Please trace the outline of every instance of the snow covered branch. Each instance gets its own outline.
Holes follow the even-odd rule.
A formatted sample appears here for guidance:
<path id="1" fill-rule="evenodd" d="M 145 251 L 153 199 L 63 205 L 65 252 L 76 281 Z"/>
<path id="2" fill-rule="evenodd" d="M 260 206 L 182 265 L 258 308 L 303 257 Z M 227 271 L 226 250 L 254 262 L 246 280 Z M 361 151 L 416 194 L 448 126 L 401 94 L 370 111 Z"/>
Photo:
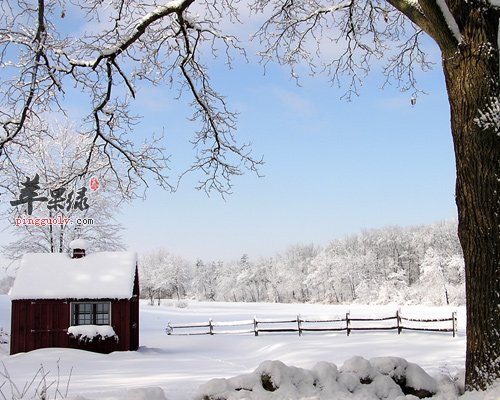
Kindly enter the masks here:
<path id="1" fill-rule="evenodd" d="M 2 4 L 2 8 L 5 14 L 1 17 L 0 34 L 0 47 L 2 51 L 0 55 L 0 66 L 10 66 L 15 65 L 21 72 L 13 86 L 11 82 L 1 84 L 5 92 L 5 102 L 0 113 L 1 122 L 3 131 L 0 137 L 0 156 L 8 143 L 14 141 L 26 125 L 27 120 L 32 118 L 32 106 L 38 102 L 42 97 L 46 97 L 50 100 L 52 91 L 61 89 L 59 81 L 53 73 L 49 57 L 46 52 L 48 35 L 45 17 L 46 8 L 44 0 L 39 0 L 34 18 L 36 22 L 35 28 L 17 29 L 12 20 L 12 10 L 9 5 Z M 13 46 L 18 46 L 21 58 L 16 65 L 6 59 Z"/>
<path id="2" fill-rule="evenodd" d="M 236 37 L 220 35 L 213 23 L 206 21 L 198 23 L 179 14 L 178 20 L 180 29 L 177 59 L 188 90 L 192 95 L 193 99 L 192 106 L 195 110 L 192 119 L 201 121 L 202 127 L 191 142 L 198 150 L 195 161 L 188 171 L 200 170 L 204 172 L 204 179 L 200 180 L 198 188 L 209 192 L 214 190 L 223 194 L 231 192 L 231 177 L 241 174 L 240 166 L 229 159 L 229 155 L 236 155 L 247 169 L 257 172 L 258 166 L 262 164 L 262 160 L 253 159 L 246 144 L 237 146 L 233 133 L 236 129 L 237 114 L 229 110 L 224 98 L 213 89 L 204 66 L 198 61 L 197 52 L 203 41 L 210 40 L 215 47 L 215 41 L 220 40 L 224 44 L 229 62 L 229 49 L 234 46 L 245 56 L 245 51 L 237 45 Z"/>
<path id="3" fill-rule="evenodd" d="M 0 66 L 8 71 L 7 78 L 0 83 L 4 93 L 0 105 L 0 119 L 3 129 L 0 139 L 0 154 L 7 162 L 19 147 L 26 146 L 31 137 L 42 139 L 56 111 L 74 119 L 65 100 L 75 91 L 86 97 L 87 116 L 78 125 L 78 133 L 91 138 L 86 165 L 74 174 L 73 179 L 87 175 L 96 159 L 108 161 L 100 172 L 119 178 L 123 197 L 136 196 L 140 187 L 147 188 L 151 178 L 166 190 L 175 190 L 177 182 L 172 183 L 167 173 L 169 162 L 162 137 L 147 136 L 141 144 L 130 136 L 139 120 L 132 112 L 133 102 L 138 95 L 136 85 L 141 80 L 155 86 L 161 84 L 179 87 L 179 96 L 192 97 L 193 120 L 200 127 L 191 140 L 196 149 L 195 161 L 185 170 L 202 172 L 199 188 L 227 193 L 231 187 L 231 178 L 247 169 L 255 171 L 262 162 L 252 157 L 247 145 L 238 144 L 234 135 L 237 115 L 227 106 L 223 96 L 214 89 L 208 75 L 208 70 L 201 60 L 204 51 L 217 57 L 220 48 L 229 66 L 234 54 L 245 57 L 245 53 L 234 36 L 223 34 L 219 29 L 219 22 L 224 18 L 237 18 L 237 10 L 231 0 L 221 2 L 201 1 L 196 16 L 189 11 L 195 0 L 176 0 L 164 3 L 153 0 L 144 1 L 114 0 L 105 5 L 101 1 L 93 0 L 72 5 L 54 0 L 38 0 L 36 4 L 29 0 L 21 0 L 16 4 L 0 4 Z M 68 33 L 63 18 L 71 13 L 72 18 L 86 17 L 86 32 L 77 36 Z"/>
<path id="4" fill-rule="evenodd" d="M 308 65 L 311 73 L 325 72 L 329 75 L 333 84 L 340 84 L 347 78 L 347 98 L 356 94 L 365 77 L 377 60 L 386 59 L 390 61 L 384 70 L 388 79 L 395 79 L 404 88 L 417 90 L 413 70 L 418 65 L 424 69 L 430 67 L 420 48 L 420 29 L 411 25 L 409 33 L 404 16 L 384 3 L 377 1 L 340 1 L 333 4 L 315 0 L 302 0 L 298 2 L 285 0 L 273 2 L 255 1 L 252 6 L 253 12 L 270 14 L 255 36 L 263 46 L 263 50 L 260 54 L 264 63 L 276 58 L 281 64 L 291 66 L 293 77 L 297 77 L 296 68 L 303 64 Z M 407 7 L 417 10 L 413 4 L 405 3 Z"/>
<path id="5" fill-rule="evenodd" d="M 435 0 L 446 22 L 446 24 L 454 37 L 458 44 L 462 42 L 463 38 L 457 23 L 455 19 L 447 5 L 445 0 Z"/>

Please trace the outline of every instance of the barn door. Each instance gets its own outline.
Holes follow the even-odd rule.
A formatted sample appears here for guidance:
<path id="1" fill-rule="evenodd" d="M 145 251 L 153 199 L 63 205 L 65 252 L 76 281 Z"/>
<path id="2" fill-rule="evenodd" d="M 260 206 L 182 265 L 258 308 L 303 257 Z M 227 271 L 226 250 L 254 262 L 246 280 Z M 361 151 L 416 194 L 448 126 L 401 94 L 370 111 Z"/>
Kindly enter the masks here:
<path id="1" fill-rule="evenodd" d="M 67 329 L 69 325 L 69 308 L 67 304 L 63 302 L 36 301 L 31 303 L 30 312 L 30 324 L 31 328 L 29 333 L 31 334 L 31 340 L 27 343 L 28 351 L 40 348 L 55 347 L 67 347 Z"/>

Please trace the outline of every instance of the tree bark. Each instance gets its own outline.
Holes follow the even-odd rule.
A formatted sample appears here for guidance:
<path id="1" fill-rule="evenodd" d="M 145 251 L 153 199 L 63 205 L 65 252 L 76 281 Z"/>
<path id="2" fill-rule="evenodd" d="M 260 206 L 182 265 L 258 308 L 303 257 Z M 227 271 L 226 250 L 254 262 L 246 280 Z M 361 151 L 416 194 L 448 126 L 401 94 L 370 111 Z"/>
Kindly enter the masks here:
<path id="1" fill-rule="evenodd" d="M 451 112 L 451 128 L 453 137 L 457 171 L 456 196 L 459 223 L 458 232 L 464 255 L 466 271 L 466 288 L 467 318 L 466 389 L 483 389 L 500 377 L 500 281 L 499 276 L 500 268 L 500 139 L 498 127 L 487 127 L 478 122 L 478 118 L 499 95 L 498 13 L 486 13 L 477 6 L 464 10 L 468 15 L 459 19 L 463 24 L 463 42 L 456 48 L 441 46 L 445 76 Z"/>

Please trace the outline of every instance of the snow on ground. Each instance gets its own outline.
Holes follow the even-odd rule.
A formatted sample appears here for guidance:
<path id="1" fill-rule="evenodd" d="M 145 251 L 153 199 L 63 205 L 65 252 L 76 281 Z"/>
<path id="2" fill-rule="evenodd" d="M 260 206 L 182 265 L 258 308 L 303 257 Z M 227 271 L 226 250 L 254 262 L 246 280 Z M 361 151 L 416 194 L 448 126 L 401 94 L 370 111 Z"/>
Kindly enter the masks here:
<path id="1" fill-rule="evenodd" d="M 300 304 L 273 304 L 190 302 L 186 308 L 176 308 L 174 302 L 165 302 L 160 306 L 150 306 L 145 302 L 141 302 L 140 327 L 140 349 L 136 352 L 117 352 L 105 355 L 70 349 L 45 349 L 9 356 L 6 346 L 0 347 L 0 360 L 18 385 L 30 380 L 41 365 L 55 377 L 59 365 L 62 384 L 66 384 L 71 368 L 70 395 L 92 400 L 142 399 L 163 400 L 157 387 L 162 388 L 168 400 L 194 399 L 199 387 L 214 378 L 230 378 L 238 375 L 251 373 L 266 360 L 279 360 L 289 366 L 311 369 L 320 361 L 336 364 L 339 368 L 348 360 L 355 356 L 360 356 L 368 360 L 377 357 L 400 357 L 419 365 L 429 374 L 434 376 L 442 373 L 455 377 L 463 367 L 465 359 L 465 308 L 458 308 L 458 335 L 454 339 L 450 333 L 420 333 L 407 331 L 398 336 L 396 332 L 353 332 L 348 338 L 345 333 L 321 334 L 305 333 L 301 338 L 296 334 L 229 335 L 199 336 L 167 336 L 164 331 L 168 323 L 206 322 L 211 317 L 215 322 L 251 319 L 255 316 L 262 318 L 280 318 L 300 315 L 344 315 L 349 310 L 352 316 L 386 315 L 395 313 L 398 305 L 380 306 L 343 306 Z M 402 314 L 418 316 L 449 316 L 455 308 L 439 307 L 410 306 L 402 308 Z M 0 296 L 0 326 L 9 329 L 10 302 L 8 296 Z"/>

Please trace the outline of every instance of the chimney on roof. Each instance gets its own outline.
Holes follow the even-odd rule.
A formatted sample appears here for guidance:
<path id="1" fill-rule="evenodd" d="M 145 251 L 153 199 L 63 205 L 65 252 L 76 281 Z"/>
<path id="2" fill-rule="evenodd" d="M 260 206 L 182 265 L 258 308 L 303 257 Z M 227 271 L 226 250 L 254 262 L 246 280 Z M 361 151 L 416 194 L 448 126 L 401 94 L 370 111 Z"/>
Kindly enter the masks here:
<path id="1" fill-rule="evenodd" d="M 71 241 L 69 245 L 70 251 L 70 256 L 72 259 L 81 258 L 85 256 L 87 248 L 88 248 L 88 242 L 84 239 L 76 239 L 72 241 Z"/>

